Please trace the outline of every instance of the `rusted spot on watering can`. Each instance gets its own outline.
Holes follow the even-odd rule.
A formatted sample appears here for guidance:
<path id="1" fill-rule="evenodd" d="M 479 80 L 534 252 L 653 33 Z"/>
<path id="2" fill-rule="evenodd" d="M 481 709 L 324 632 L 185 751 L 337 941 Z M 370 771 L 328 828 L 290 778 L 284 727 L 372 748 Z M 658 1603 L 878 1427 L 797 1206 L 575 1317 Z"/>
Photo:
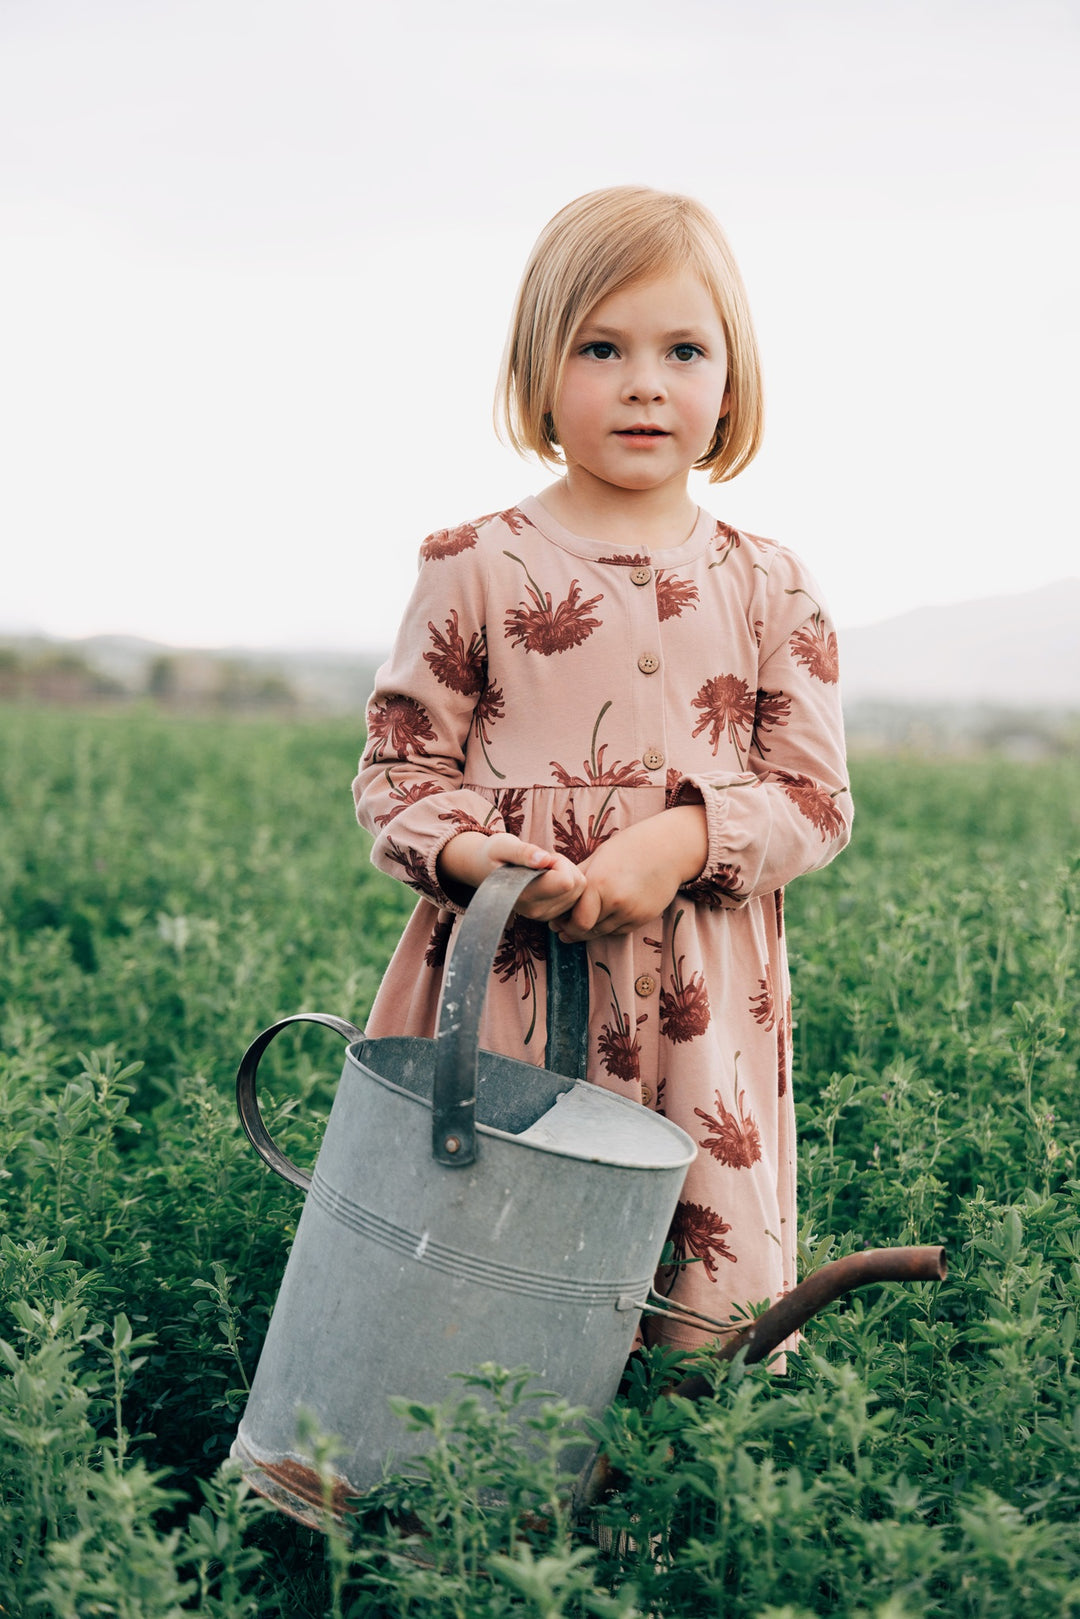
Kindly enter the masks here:
<path id="1" fill-rule="evenodd" d="M 274 1460 L 258 1457 L 239 1441 L 234 1441 L 232 1453 L 242 1464 L 244 1477 L 254 1490 L 267 1499 L 277 1508 L 309 1527 L 325 1530 L 328 1510 L 331 1517 L 339 1522 L 345 1517 L 348 1501 L 355 1498 L 356 1492 L 351 1490 L 346 1480 L 336 1476 L 330 1481 L 329 1504 L 324 1481 L 314 1469 L 295 1459 L 287 1457 Z"/>

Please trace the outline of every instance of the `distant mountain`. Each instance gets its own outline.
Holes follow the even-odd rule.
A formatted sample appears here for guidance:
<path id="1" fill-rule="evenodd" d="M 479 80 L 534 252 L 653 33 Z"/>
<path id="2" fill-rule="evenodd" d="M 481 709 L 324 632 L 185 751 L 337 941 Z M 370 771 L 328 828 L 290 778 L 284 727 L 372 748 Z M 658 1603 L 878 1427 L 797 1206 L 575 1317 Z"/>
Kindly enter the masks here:
<path id="1" fill-rule="evenodd" d="M 850 716 L 886 705 L 909 709 L 962 710 L 978 706 L 1044 712 L 1080 711 L 1080 579 L 1067 579 L 1023 594 L 917 609 L 879 623 L 839 630 L 844 707 Z M 101 636 L 62 642 L 43 636 L 7 634 L 0 641 L 27 659 L 63 649 L 76 655 L 132 696 L 172 689 L 178 697 L 202 698 L 224 680 L 235 684 L 234 670 L 246 671 L 252 678 L 284 681 L 300 706 L 316 710 L 361 714 L 382 654 L 238 648 L 183 649 L 133 637 Z"/>
<path id="2" fill-rule="evenodd" d="M 1080 709 L 1080 579 L 1068 579 L 1021 594 L 916 609 L 873 625 L 840 630 L 841 678 L 846 708 L 875 700 L 912 705 L 969 705 L 974 703 L 1051 710 Z"/>

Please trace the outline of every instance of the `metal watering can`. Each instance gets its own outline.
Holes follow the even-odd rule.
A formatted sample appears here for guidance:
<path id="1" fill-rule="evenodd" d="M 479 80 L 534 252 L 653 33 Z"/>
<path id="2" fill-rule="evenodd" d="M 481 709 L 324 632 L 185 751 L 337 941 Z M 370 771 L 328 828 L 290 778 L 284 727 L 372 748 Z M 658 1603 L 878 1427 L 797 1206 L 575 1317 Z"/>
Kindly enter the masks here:
<path id="1" fill-rule="evenodd" d="M 544 1384 L 599 1416 L 615 1394 L 696 1144 L 680 1128 L 636 1103 L 583 1081 L 588 991 L 583 947 L 561 947 L 549 973 L 547 1069 L 477 1049 L 480 1017 L 502 928 L 533 871 L 508 866 L 490 876 L 472 898 L 445 974 L 436 1038 L 368 1038 L 344 1019 L 301 1013 L 263 1031 L 245 1053 L 237 1077 L 237 1103 L 245 1132 L 266 1164 L 308 1193 L 233 1452 L 254 1488 L 303 1522 L 320 1521 L 323 1486 L 296 1443 L 297 1411 L 304 1406 L 345 1445 L 334 1493 L 336 1509 L 426 1448 L 430 1436 L 406 1432 L 387 1406 L 394 1394 L 430 1403 L 447 1397 L 449 1376 L 485 1362 L 530 1366 Z M 298 1170 L 275 1146 L 257 1109 L 256 1072 L 262 1053 L 281 1029 L 300 1020 L 326 1024 L 351 1043 L 313 1174 Z M 584 1447 L 567 1465 L 586 1467 L 590 1458 Z"/>

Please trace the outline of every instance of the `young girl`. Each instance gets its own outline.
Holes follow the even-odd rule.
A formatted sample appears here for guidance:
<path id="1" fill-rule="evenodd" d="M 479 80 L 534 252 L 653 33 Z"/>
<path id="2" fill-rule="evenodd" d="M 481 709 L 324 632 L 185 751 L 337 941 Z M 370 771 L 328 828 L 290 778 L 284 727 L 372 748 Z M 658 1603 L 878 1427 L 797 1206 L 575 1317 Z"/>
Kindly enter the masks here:
<path id="1" fill-rule="evenodd" d="M 791 551 L 717 521 L 690 498 L 686 475 L 696 466 L 722 482 L 749 464 L 760 443 L 762 400 L 756 343 L 740 275 L 716 220 L 694 200 L 624 186 L 582 196 L 553 218 L 532 252 L 517 300 L 499 391 L 510 442 L 563 471 L 556 482 L 512 508 L 433 533 L 422 543 L 419 581 L 368 708 L 368 741 L 354 786 L 359 820 L 375 837 L 372 860 L 422 896 L 382 983 L 367 1031 L 432 1036 L 453 924 L 486 874 L 506 863 L 535 867 L 497 957 L 488 995 L 484 1047 L 543 1064 L 547 929 L 586 945 L 590 968 L 589 1079 L 667 1115 L 699 1143 L 670 1235 L 678 1265 L 662 1270 L 657 1285 L 673 1300 L 721 1320 L 789 1290 L 796 1280 L 795 1133 L 789 1074 L 791 1016 L 783 931 L 783 885 L 830 860 L 847 841 L 850 821 L 834 637 L 817 586 Z M 691 1348 L 711 1334 L 653 1321 L 646 1336 Z"/>

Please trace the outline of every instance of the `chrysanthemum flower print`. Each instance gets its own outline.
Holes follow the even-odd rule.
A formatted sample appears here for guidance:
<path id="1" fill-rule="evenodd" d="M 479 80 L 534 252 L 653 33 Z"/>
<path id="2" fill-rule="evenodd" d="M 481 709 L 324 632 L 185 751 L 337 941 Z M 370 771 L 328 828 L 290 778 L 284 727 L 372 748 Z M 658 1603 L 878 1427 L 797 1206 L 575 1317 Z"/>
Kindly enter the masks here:
<path id="1" fill-rule="evenodd" d="M 824 842 L 844 830 L 844 818 L 835 800 L 845 788 L 832 793 L 805 775 L 777 770 L 772 770 L 770 775 L 781 782 L 786 795 L 793 801 L 798 809 L 819 831 Z"/>
<path id="2" fill-rule="evenodd" d="M 611 1008 L 614 1016 L 614 1022 L 602 1024 L 598 1042 L 598 1049 L 603 1066 L 608 1073 L 626 1082 L 637 1081 L 640 1077 L 640 1046 L 636 1030 L 647 1022 L 647 1013 L 638 1014 L 633 1025 L 630 1014 L 622 1011 L 610 972 L 605 963 L 597 962 L 596 967 L 608 976 Z"/>
<path id="3" fill-rule="evenodd" d="M 732 901 L 738 902 L 746 897 L 740 892 L 741 872 L 735 864 L 721 862 L 708 876 L 701 876 L 681 886 L 680 892 L 695 903 L 710 909 L 723 908 Z"/>
<path id="4" fill-rule="evenodd" d="M 791 637 L 790 643 L 793 659 L 808 669 L 810 675 L 826 684 L 836 684 L 838 680 L 838 653 L 836 636 L 828 627 L 822 606 L 808 592 L 800 588 L 794 588 L 786 594 L 804 597 L 813 607 L 814 611 L 809 623 L 798 629 Z"/>
<path id="5" fill-rule="evenodd" d="M 548 929 L 545 925 L 515 914 L 503 933 L 501 943 L 493 965 L 493 971 L 501 983 L 507 983 L 513 978 L 523 978 L 525 986 L 521 995 L 522 1001 L 532 1001 L 531 1020 L 523 1044 L 530 1044 L 537 1022 L 537 987 L 536 962 L 545 959 L 547 954 Z"/>
<path id="6" fill-rule="evenodd" d="M 635 759 L 624 765 L 621 760 L 609 765 L 605 764 L 605 754 L 608 744 L 597 745 L 600 725 L 613 703 L 609 698 L 601 707 L 593 728 L 589 758 L 582 762 L 582 776 L 575 776 L 564 766 L 553 760 L 549 763 L 556 779 L 563 787 L 608 786 L 635 787 L 651 785 L 651 779 L 639 760 Z"/>
<path id="7" fill-rule="evenodd" d="M 835 632 L 826 629 L 824 622 L 816 618 L 797 632 L 791 638 L 792 655 L 797 661 L 807 668 L 812 676 L 827 684 L 836 684 L 839 677 L 838 648 Z"/>
<path id="8" fill-rule="evenodd" d="M 688 1201 L 678 1203 L 669 1234 L 674 1265 L 683 1265 L 694 1259 L 700 1261 L 710 1280 L 715 1280 L 718 1274 L 718 1259 L 737 1263 L 737 1256 L 723 1239 L 733 1229 L 716 1211 L 700 1203 Z"/>
<path id="9" fill-rule="evenodd" d="M 709 563 L 710 568 L 721 567 L 726 564 L 733 553 L 741 544 L 741 536 L 737 530 L 717 519 L 713 542 L 716 557 Z"/>
<path id="10" fill-rule="evenodd" d="M 424 955 L 425 964 L 430 968 L 437 971 L 445 964 L 450 939 L 453 929 L 453 917 L 441 917 L 433 924 L 429 942 Z"/>
<path id="11" fill-rule="evenodd" d="M 764 977 L 758 980 L 758 993 L 750 995 L 750 1008 L 755 1021 L 766 1030 L 771 1030 L 775 1024 L 776 1016 L 772 983 L 772 965 L 766 964 Z"/>
<path id="12" fill-rule="evenodd" d="M 663 622 L 674 617 L 681 617 L 683 609 L 695 609 L 699 598 L 697 586 L 690 580 L 682 579 L 671 573 L 659 570 L 656 575 L 655 585 L 659 621 Z"/>
<path id="13" fill-rule="evenodd" d="M 389 796 L 393 807 L 384 814 L 373 817 L 374 825 L 386 826 L 409 805 L 440 793 L 443 789 L 428 779 L 401 784 L 394 780 L 392 771 L 387 770 L 386 779 L 390 786 Z"/>
<path id="14" fill-rule="evenodd" d="M 775 729 L 787 726 L 791 711 L 791 699 L 782 692 L 771 692 L 759 689 L 756 694 L 752 746 L 761 758 L 771 751 L 764 739 Z"/>
<path id="15" fill-rule="evenodd" d="M 580 583 L 576 578 L 571 581 L 567 597 L 553 607 L 551 592 L 542 592 L 519 557 L 505 551 L 508 557 L 522 567 L 528 581 L 526 593 L 533 606 L 523 605 L 508 611 L 505 622 L 505 636 L 514 646 L 523 646 L 526 652 L 536 652 L 544 656 L 565 652 L 581 644 L 601 625 L 602 620 L 591 615 L 593 610 L 603 599 L 602 592 L 583 601 Z"/>
<path id="16" fill-rule="evenodd" d="M 496 796 L 496 808 L 503 821 L 506 831 L 516 836 L 521 834 L 525 819 L 525 811 L 526 789 L 521 788 L 501 790 Z"/>
<path id="17" fill-rule="evenodd" d="M 475 523 L 464 523 L 453 528 L 445 528 L 434 532 L 425 539 L 420 548 L 420 555 L 424 561 L 441 560 L 472 548 L 477 544 L 479 522 Z"/>
<path id="18" fill-rule="evenodd" d="M 736 1053 L 736 1079 L 735 1112 L 725 1109 L 719 1089 L 715 1090 L 716 1114 L 712 1115 L 699 1108 L 694 1109 L 695 1115 L 706 1124 L 709 1132 L 700 1140 L 700 1145 L 725 1167 L 736 1169 L 750 1168 L 761 1159 L 761 1144 L 760 1131 L 754 1116 L 745 1109 L 745 1092 L 738 1090 L 737 1065 Z"/>
<path id="19" fill-rule="evenodd" d="M 683 970 L 685 955 L 676 956 L 675 939 L 684 912 L 680 909 L 673 923 L 670 946 L 673 970 L 669 977 L 670 989 L 660 989 L 660 1029 L 662 1034 L 674 1043 L 685 1043 L 703 1034 L 708 1027 L 711 1017 L 708 995 L 702 974 L 696 971 L 685 977 Z"/>
<path id="20" fill-rule="evenodd" d="M 690 705 L 702 713 L 692 732 L 695 738 L 708 728 L 710 745 L 714 756 L 718 751 L 721 739 L 726 736 L 735 751 L 741 767 L 745 762 L 756 714 L 756 694 L 751 691 L 746 681 L 733 674 L 720 674 L 705 681 Z"/>
<path id="21" fill-rule="evenodd" d="M 505 709 L 502 689 L 494 684 L 488 684 L 483 689 L 478 699 L 473 716 L 473 727 L 485 759 L 493 775 L 500 779 L 504 779 L 504 772 L 498 770 L 493 763 L 489 751 L 491 744 L 490 730 L 495 721 L 503 717 Z"/>
<path id="22" fill-rule="evenodd" d="M 445 621 L 445 633 L 438 630 L 430 620 L 427 625 L 435 650 L 424 652 L 423 657 L 440 683 L 463 695 L 469 696 L 478 695 L 483 689 L 486 676 L 485 660 L 486 648 L 482 631 L 472 631 L 467 645 L 459 630 L 456 607 Z"/>
<path id="23" fill-rule="evenodd" d="M 599 848 L 617 829 L 612 821 L 611 791 L 609 792 L 598 810 L 589 814 L 585 826 L 579 825 L 573 800 L 568 805 L 565 821 L 553 816 L 553 832 L 556 852 L 562 855 L 578 866 Z"/>
<path id="24" fill-rule="evenodd" d="M 402 880 L 430 899 L 438 903 L 440 898 L 438 890 L 430 878 L 425 862 L 416 850 L 410 847 L 402 848 L 390 838 L 386 845 L 389 858 L 402 867 L 401 876 Z"/>
<path id="25" fill-rule="evenodd" d="M 387 697 L 383 703 L 372 705 L 368 717 L 368 758 L 373 764 L 389 753 L 400 756 L 409 753 L 422 757 L 430 757 L 424 743 L 437 740 L 427 709 L 420 702 L 409 696 L 397 694 Z"/>

